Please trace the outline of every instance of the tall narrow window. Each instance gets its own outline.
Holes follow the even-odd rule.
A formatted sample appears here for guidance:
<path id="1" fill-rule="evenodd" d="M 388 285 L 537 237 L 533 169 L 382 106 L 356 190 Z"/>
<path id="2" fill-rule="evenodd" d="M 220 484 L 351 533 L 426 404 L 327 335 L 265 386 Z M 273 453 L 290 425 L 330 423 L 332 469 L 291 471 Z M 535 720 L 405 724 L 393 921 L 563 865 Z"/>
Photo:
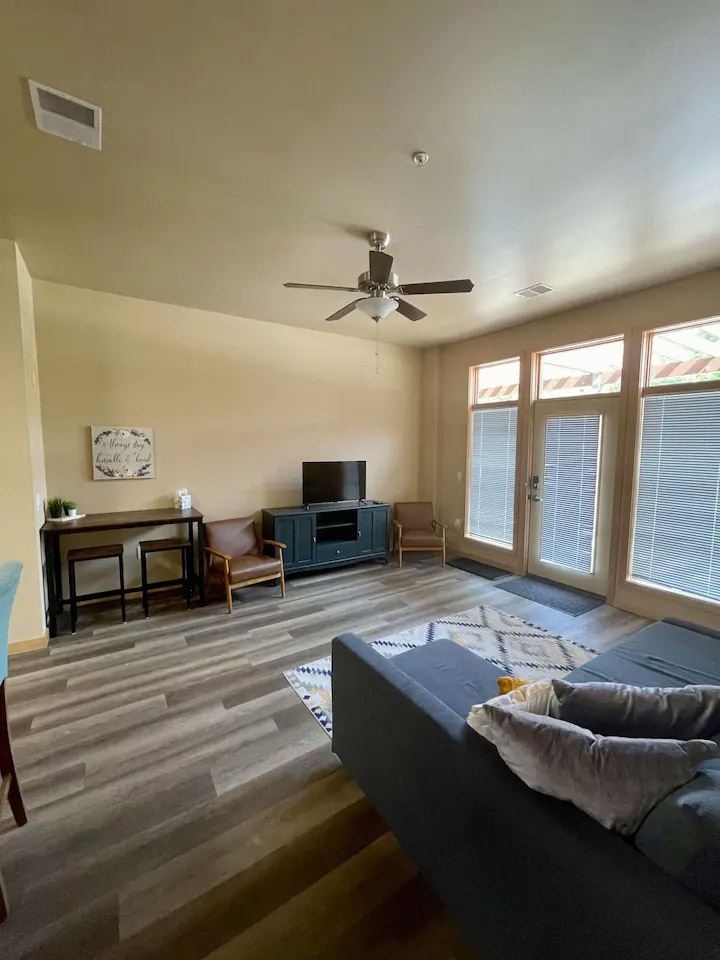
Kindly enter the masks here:
<path id="1" fill-rule="evenodd" d="M 470 453 L 470 467 L 468 479 L 466 535 L 511 550 L 514 542 L 514 519 L 517 425 L 517 405 L 519 385 L 519 358 L 481 366 L 471 370 Z"/>
<path id="2" fill-rule="evenodd" d="M 642 420 L 639 463 L 636 481 L 634 525 L 630 571 L 633 579 L 692 596 L 720 602 L 720 323 L 719 319 L 650 334 L 646 379 L 642 399 Z"/>

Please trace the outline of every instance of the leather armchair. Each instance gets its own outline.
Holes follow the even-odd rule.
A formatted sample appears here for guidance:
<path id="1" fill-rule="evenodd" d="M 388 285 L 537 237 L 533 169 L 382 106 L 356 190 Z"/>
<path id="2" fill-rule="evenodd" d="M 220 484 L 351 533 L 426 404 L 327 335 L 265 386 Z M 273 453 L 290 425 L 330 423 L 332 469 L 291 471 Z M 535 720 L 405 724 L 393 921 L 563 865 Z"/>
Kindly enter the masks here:
<path id="1" fill-rule="evenodd" d="M 394 526 L 398 565 L 403 566 L 403 551 L 439 551 L 442 555 L 442 566 L 446 561 L 446 526 L 433 517 L 433 506 L 431 502 L 403 502 L 394 504 Z"/>
<path id="2" fill-rule="evenodd" d="M 206 574 L 209 579 L 221 580 L 225 588 L 228 612 L 232 614 L 232 590 L 269 580 L 280 580 L 282 598 L 286 596 L 282 550 L 287 546 L 277 541 L 258 538 L 253 516 L 241 518 L 215 521 L 204 524 L 205 540 Z M 266 545 L 275 549 L 275 556 L 267 556 L 264 551 Z"/>

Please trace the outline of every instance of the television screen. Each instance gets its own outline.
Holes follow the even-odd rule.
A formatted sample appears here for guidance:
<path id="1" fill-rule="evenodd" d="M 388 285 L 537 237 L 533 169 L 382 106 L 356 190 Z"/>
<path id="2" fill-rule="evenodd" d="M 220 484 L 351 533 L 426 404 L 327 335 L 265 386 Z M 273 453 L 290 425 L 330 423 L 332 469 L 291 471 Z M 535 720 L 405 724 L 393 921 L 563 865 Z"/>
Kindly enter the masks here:
<path id="1" fill-rule="evenodd" d="M 341 462 L 303 462 L 303 504 L 358 500 L 364 499 L 366 495 L 366 461 L 345 461 Z"/>

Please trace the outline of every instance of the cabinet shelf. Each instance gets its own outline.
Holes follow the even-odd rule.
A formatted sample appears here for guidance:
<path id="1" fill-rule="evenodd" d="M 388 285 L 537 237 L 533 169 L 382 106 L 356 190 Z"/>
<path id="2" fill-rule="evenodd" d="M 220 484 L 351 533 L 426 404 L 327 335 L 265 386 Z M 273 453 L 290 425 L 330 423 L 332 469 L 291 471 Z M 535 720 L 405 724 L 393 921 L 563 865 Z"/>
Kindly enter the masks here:
<path id="1" fill-rule="evenodd" d="M 317 523 L 317 530 L 344 528 L 353 527 L 357 525 L 350 521 L 348 522 L 324 523 Z"/>

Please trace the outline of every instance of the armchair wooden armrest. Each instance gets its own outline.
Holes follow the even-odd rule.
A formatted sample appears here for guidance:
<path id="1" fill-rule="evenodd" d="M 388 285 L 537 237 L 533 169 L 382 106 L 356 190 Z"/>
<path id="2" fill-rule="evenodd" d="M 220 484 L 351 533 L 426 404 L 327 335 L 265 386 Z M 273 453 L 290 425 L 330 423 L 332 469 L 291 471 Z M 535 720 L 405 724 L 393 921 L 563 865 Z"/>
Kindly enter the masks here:
<path id="1" fill-rule="evenodd" d="M 447 525 L 433 518 L 432 522 L 434 527 L 440 527 L 444 533 L 447 529 Z"/>
<path id="2" fill-rule="evenodd" d="M 277 541 L 269 539 L 263 539 L 263 545 L 269 545 L 274 546 L 282 550 L 287 548 L 287 544 Z"/>
<path id="3" fill-rule="evenodd" d="M 210 547 L 205 546 L 204 551 L 211 556 L 220 558 L 228 562 L 232 559 L 231 555 L 223 553 L 214 549 Z"/>
<path id="4" fill-rule="evenodd" d="M 396 520 L 393 521 L 393 522 L 396 529 L 400 531 L 404 530 L 403 529 L 403 525 L 400 521 Z"/>

